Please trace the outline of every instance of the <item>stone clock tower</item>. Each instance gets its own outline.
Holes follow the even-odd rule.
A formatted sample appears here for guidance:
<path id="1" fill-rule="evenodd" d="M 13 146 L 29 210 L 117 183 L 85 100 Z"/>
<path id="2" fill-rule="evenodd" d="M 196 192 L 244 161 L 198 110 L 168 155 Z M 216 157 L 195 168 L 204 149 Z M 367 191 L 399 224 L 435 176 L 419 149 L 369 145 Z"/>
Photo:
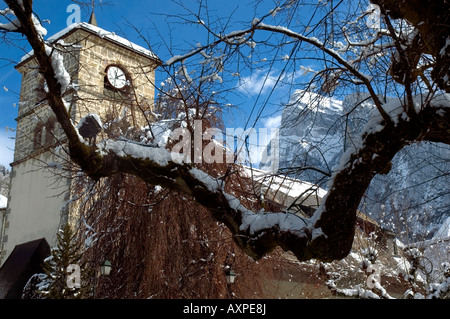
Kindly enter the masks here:
<path id="1" fill-rule="evenodd" d="M 55 245 L 57 228 L 69 220 L 77 219 L 71 205 L 72 185 L 71 172 L 65 169 L 68 159 L 64 146 L 64 136 L 45 98 L 46 85 L 31 52 L 15 67 L 22 75 L 21 93 L 17 121 L 17 132 L 10 192 L 6 213 L 0 223 L 0 264 L 1 266 L 17 245 L 44 238 L 50 246 Z M 93 142 L 89 136 L 89 130 L 83 130 L 87 118 L 92 119 L 99 130 L 109 118 L 117 118 L 126 119 L 130 126 L 146 126 L 142 114 L 151 110 L 154 100 L 154 91 L 155 69 L 161 62 L 152 52 L 110 32 L 103 30 L 94 24 L 81 22 L 70 26 L 48 39 L 54 49 L 52 57 L 62 62 L 66 71 L 66 76 L 70 81 L 64 94 L 64 100 L 75 124 L 88 144 Z"/>

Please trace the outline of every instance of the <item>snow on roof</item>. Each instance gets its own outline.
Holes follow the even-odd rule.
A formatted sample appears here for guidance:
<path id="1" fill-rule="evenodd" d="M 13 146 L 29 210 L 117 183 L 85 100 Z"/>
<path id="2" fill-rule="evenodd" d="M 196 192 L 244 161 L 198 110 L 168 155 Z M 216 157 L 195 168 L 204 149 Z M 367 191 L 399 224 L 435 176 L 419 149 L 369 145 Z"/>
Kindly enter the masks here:
<path id="1" fill-rule="evenodd" d="M 45 40 L 51 43 L 56 41 L 60 39 L 71 32 L 76 29 L 82 29 L 94 34 L 100 37 L 111 41 L 119 45 L 124 46 L 138 53 L 148 57 L 159 61 L 158 56 L 151 51 L 128 40 L 115 34 L 114 32 L 107 31 L 103 29 L 85 22 L 78 23 L 74 23 Z M 31 51 L 24 56 L 23 56 L 19 64 L 31 57 L 35 52 Z"/>
<path id="2" fill-rule="evenodd" d="M 76 127 L 78 128 L 82 127 L 84 123 L 88 120 L 88 118 L 94 119 L 97 123 L 99 127 L 103 127 L 103 124 L 101 120 L 99 115 L 95 113 L 89 113 L 88 115 L 82 118 Z"/>
<path id="3" fill-rule="evenodd" d="M 0 195 L 0 209 L 5 209 L 7 206 L 7 197 L 6 197 L 2 195 Z"/>
<path id="4" fill-rule="evenodd" d="M 262 170 L 243 166 L 244 172 L 248 177 L 253 178 L 254 181 L 260 183 L 263 191 L 269 191 L 269 195 L 271 200 L 282 201 L 279 203 L 289 206 L 293 199 L 300 197 L 305 198 L 311 198 L 303 203 L 306 205 L 318 205 L 317 200 L 321 201 L 327 193 L 327 191 L 314 184 L 296 179 L 283 175 L 272 174 L 271 172 L 266 172 Z"/>

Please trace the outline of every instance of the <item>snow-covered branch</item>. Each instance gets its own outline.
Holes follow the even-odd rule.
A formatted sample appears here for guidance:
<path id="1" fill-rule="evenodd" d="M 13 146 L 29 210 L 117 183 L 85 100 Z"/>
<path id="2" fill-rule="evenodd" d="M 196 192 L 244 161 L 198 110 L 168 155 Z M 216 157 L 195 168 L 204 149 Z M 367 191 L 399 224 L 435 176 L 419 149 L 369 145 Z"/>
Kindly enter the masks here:
<path id="1" fill-rule="evenodd" d="M 6 18 L 9 22 L 7 23 L 0 23 L 0 30 L 1 30 L 9 32 L 20 32 L 21 25 L 19 21 L 15 16 L 14 11 L 8 8 L 7 8 L 3 10 L 0 10 L 0 16 L 2 16 Z M 9 15 L 13 17 L 12 18 L 7 16 Z"/>

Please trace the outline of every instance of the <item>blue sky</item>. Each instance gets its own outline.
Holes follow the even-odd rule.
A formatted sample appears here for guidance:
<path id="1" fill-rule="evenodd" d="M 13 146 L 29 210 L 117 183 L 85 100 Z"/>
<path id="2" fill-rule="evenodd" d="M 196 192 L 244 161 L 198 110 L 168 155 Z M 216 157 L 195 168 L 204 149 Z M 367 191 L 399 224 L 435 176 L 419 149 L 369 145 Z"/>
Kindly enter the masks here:
<path id="1" fill-rule="evenodd" d="M 145 41 L 140 38 L 137 32 L 130 27 L 130 23 L 136 26 L 149 41 L 154 52 L 164 61 L 168 60 L 171 56 L 164 43 L 165 41 L 175 48 L 174 54 L 180 54 L 187 51 L 198 43 L 203 43 L 207 40 L 203 27 L 183 24 L 181 20 L 167 15 L 175 15 L 179 13 L 187 14 L 186 9 L 198 13 L 198 6 L 196 1 L 182 1 L 184 8 L 171 1 L 144 1 L 130 0 L 126 1 L 110 0 L 110 5 L 95 8 L 98 26 L 106 30 L 115 32 L 144 47 L 148 47 Z M 6 128 L 16 128 L 17 107 L 20 89 L 20 75 L 14 68 L 15 63 L 26 53 L 29 48 L 23 40 L 17 41 L 19 47 L 8 45 L 0 39 L 0 116 L 0 164 L 7 165 L 12 161 L 14 142 L 11 138 L 15 135 Z M 240 94 L 238 100 L 229 102 L 239 105 L 239 109 L 224 115 L 227 127 L 244 127 L 247 122 L 250 127 L 255 124 L 249 117 L 253 106 L 263 104 L 277 75 L 271 73 L 266 82 L 267 87 L 263 89 L 260 98 L 255 102 L 261 87 L 266 71 L 256 71 L 242 77 L 243 86 L 236 91 Z M 200 11 L 201 19 L 217 22 L 219 16 L 225 24 L 228 17 L 233 16 L 227 30 L 238 30 L 248 27 L 254 17 L 259 17 L 277 6 L 273 1 L 265 1 L 256 13 L 252 1 L 223 0 L 209 0 L 208 5 L 208 15 L 205 10 Z M 42 24 L 48 30 L 47 37 L 67 27 L 67 21 L 73 12 L 68 10 L 68 6 L 74 3 L 68 0 L 41 0 L 34 2 L 34 10 L 41 20 L 50 20 Z M 273 127 L 280 123 L 279 108 L 281 96 L 274 94 L 271 98 L 256 126 Z M 81 21 L 88 21 L 90 13 L 87 9 L 81 9 Z M 0 1 L 0 9 L 6 8 L 4 2 Z M 254 111 L 252 117 L 258 116 Z"/>

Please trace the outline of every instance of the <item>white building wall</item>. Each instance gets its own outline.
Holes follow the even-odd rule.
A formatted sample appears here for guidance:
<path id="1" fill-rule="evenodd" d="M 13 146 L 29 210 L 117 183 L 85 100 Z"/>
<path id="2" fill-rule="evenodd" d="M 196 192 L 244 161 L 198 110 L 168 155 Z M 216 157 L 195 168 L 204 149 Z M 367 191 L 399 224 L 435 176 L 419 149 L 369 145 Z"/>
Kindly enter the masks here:
<path id="1" fill-rule="evenodd" d="M 55 173 L 49 168 L 44 166 L 44 161 L 49 162 L 50 153 L 43 153 L 35 158 L 18 164 L 13 167 L 10 194 L 11 199 L 8 204 L 8 209 L 6 210 L 8 223 L 5 228 L 5 235 L 3 239 L 3 255 L 5 257 L 11 253 L 15 246 L 29 241 L 45 237 L 50 246 L 56 245 L 56 233 L 61 223 L 68 217 L 61 210 L 67 200 L 69 185 L 68 180 Z M 7 258 L 3 258 L 0 262 L 2 264 Z"/>

